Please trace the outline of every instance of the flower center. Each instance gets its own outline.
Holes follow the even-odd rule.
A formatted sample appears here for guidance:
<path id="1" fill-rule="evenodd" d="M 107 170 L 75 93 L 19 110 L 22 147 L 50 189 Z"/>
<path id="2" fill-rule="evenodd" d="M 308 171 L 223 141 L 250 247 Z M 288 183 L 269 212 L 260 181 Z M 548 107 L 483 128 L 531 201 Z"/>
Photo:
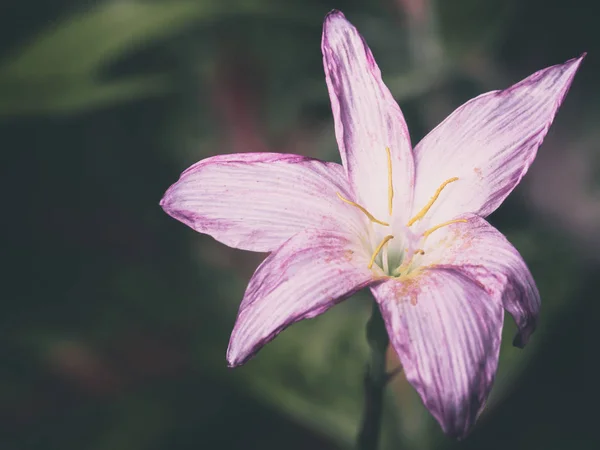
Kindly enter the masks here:
<path id="1" fill-rule="evenodd" d="M 405 249 L 400 259 L 396 268 L 390 272 L 386 249 L 388 242 L 394 239 L 394 235 L 390 234 L 383 237 L 373 252 L 368 267 L 371 270 L 381 252 L 382 255 L 380 267 L 385 273 L 395 277 L 406 275 L 410 272 L 414 257 L 424 255 L 425 251 L 419 247 L 411 252 L 409 248 Z M 452 177 L 441 184 L 427 203 L 413 218 L 409 220 L 406 226 L 409 228 L 424 217 L 438 199 L 441 193 L 447 185 L 460 179 L 457 177 Z M 391 218 L 393 209 L 393 200 L 394 196 L 392 170 L 392 161 L 390 148 L 386 146 L 388 185 L 388 213 Z M 343 201 L 359 209 L 368 218 L 370 222 L 383 226 L 389 227 L 390 223 L 377 219 L 364 207 L 357 203 L 345 198 L 337 191 L 337 196 Z M 467 222 L 467 219 L 456 219 L 441 223 L 428 229 L 419 235 L 418 242 L 422 241 L 435 231 L 450 224 L 460 222 Z"/>

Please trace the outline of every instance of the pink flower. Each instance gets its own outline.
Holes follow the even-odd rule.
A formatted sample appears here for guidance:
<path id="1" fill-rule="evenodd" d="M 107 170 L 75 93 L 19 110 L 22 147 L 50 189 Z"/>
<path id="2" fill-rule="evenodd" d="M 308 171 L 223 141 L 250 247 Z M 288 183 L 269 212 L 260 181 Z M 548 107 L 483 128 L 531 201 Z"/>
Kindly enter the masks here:
<path id="1" fill-rule="evenodd" d="M 292 323 L 319 315 L 362 288 L 369 286 L 380 308 L 391 340 L 409 381 L 447 434 L 464 437 L 485 405 L 497 368 L 504 309 L 514 317 L 519 329 L 514 345 L 524 346 L 536 326 L 541 301 L 532 276 L 517 250 L 484 218 L 495 210 L 526 174 L 584 56 L 540 71 L 507 89 L 486 93 L 463 104 L 413 148 L 402 112 L 382 80 L 380 71 L 366 43 L 341 12 L 333 11 L 325 18 L 322 46 L 327 85 L 329 89 L 342 165 L 290 154 L 252 153 L 218 156 L 202 160 L 185 171 L 160 202 L 165 211 L 173 217 L 231 247 L 260 252 L 272 252 L 257 269 L 246 290 L 227 351 L 227 361 L 232 368 L 248 361 L 259 349 Z"/>

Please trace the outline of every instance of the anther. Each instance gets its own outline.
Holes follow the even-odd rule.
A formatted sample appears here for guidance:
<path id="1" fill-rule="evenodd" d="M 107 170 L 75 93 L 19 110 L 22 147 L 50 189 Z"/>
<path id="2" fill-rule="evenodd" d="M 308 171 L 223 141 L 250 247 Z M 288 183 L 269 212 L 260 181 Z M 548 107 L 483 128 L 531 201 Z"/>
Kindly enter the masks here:
<path id="1" fill-rule="evenodd" d="M 377 256 L 381 251 L 385 244 L 390 240 L 394 238 L 394 236 L 392 235 L 386 235 L 377 247 L 374 252 L 368 265 L 368 268 L 371 269 Z"/>
<path id="2" fill-rule="evenodd" d="M 457 177 L 453 177 L 443 182 L 439 188 L 436 191 L 433 196 L 427 204 L 409 221 L 407 226 L 411 226 L 417 221 L 423 218 L 438 198 L 444 188 L 449 184 L 460 179 Z"/>
<path id="3" fill-rule="evenodd" d="M 362 212 L 368 217 L 370 221 L 380 224 L 384 226 L 389 226 L 389 223 L 381 221 L 377 219 L 363 207 L 360 205 L 345 198 L 338 192 L 337 191 L 337 196 L 343 201 L 357 208 Z"/>
<path id="4" fill-rule="evenodd" d="M 440 224 L 429 229 L 423 233 L 423 237 L 425 238 L 435 231 L 441 228 L 449 225 L 455 223 L 463 222 L 467 222 L 467 219 L 454 219 L 456 220 L 451 220 Z"/>

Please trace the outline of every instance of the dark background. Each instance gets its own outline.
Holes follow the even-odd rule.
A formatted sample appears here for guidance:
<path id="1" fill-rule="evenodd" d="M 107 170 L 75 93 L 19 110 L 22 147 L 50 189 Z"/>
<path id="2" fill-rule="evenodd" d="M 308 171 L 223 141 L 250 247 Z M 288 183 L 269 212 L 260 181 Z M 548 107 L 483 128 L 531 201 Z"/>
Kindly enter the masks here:
<path id="1" fill-rule="evenodd" d="M 444 437 L 401 375 L 390 385 L 383 448 L 546 449 L 600 449 L 597 427 L 599 394 L 600 240 L 600 35 L 597 2 L 589 0 L 475 0 L 279 1 L 131 1 L 3 0 L 0 4 L 0 129 L 3 176 L 3 294 L 0 318 L 0 450 L 119 450 L 229 448 L 335 449 L 351 445 L 360 413 L 362 369 L 366 359 L 364 328 L 370 305 L 365 293 L 321 317 L 290 328 L 242 369 L 227 370 L 224 355 L 244 286 L 263 256 L 232 250 L 171 220 L 157 205 L 163 193 L 189 164 L 213 154 L 248 151 L 295 152 L 330 160 L 338 159 L 321 62 L 320 43 L 322 19 L 331 8 L 341 8 L 367 39 L 389 85 L 405 112 L 414 143 L 462 102 L 484 91 L 504 88 L 539 69 L 589 52 L 528 177 L 490 220 L 517 246 L 530 266 L 544 299 L 540 328 L 525 351 L 511 347 L 512 319 L 507 322 L 497 383 L 487 409 L 470 437 L 459 444 Z"/>

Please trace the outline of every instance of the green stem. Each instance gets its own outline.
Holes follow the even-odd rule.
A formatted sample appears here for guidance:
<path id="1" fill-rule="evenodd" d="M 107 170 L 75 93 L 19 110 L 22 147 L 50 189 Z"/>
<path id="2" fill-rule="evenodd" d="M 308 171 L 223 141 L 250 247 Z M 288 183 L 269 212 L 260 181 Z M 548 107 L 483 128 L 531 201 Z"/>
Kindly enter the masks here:
<path id="1" fill-rule="evenodd" d="M 364 403 L 361 427 L 357 439 L 357 450 L 374 450 L 378 448 L 383 408 L 384 392 L 388 379 L 386 372 L 386 354 L 389 338 L 378 305 L 373 301 L 372 314 L 367 324 L 366 333 L 371 352 L 369 362 L 365 371 L 364 382 Z"/>

